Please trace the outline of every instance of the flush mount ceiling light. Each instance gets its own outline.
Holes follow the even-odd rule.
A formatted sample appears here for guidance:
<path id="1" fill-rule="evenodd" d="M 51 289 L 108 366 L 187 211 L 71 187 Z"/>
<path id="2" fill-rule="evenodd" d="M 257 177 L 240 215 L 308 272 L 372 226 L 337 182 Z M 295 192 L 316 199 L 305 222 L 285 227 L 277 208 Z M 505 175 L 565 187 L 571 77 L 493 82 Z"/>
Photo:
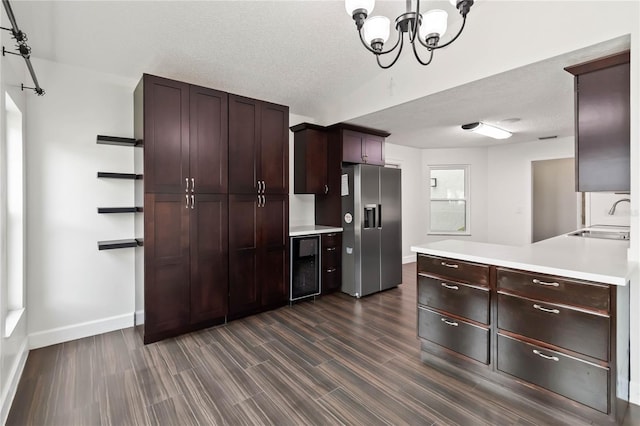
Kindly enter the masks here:
<path id="1" fill-rule="evenodd" d="M 397 17 L 395 21 L 395 27 L 397 31 L 397 39 L 394 45 L 387 50 L 382 50 L 390 35 L 390 19 L 383 16 L 376 16 L 366 19 L 374 8 L 375 0 L 345 0 L 345 7 L 348 14 L 354 19 L 361 41 L 365 48 L 375 55 L 378 64 L 381 68 L 386 69 L 394 65 L 398 59 L 403 47 L 405 32 L 407 34 L 417 61 L 423 65 L 429 65 L 433 58 L 433 51 L 443 48 L 454 42 L 463 31 L 466 21 L 466 17 L 475 0 L 448 0 L 457 9 L 463 18 L 461 26 L 456 35 L 447 43 L 439 44 L 440 38 L 446 33 L 448 13 L 440 9 L 432 9 L 423 14 L 420 11 L 420 0 L 416 0 L 416 8 L 413 12 L 411 0 L 406 0 L 406 12 Z M 387 65 L 383 65 L 380 61 L 380 56 L 388 54 L 397 50 L 395 58 Z M 422 45 L 430 55 L 426 61 L 419 56 L 417 46 L 418 44 Z"/>
<path id="2" fill-rule="evenodd" d="M 481 122 L 476 122 L 462 125 L 462 129 L 474 132 L 490 137 L 497 139 L 505 139 L 511 137 L 512 133 L 498 127 L 494 126 Z"/>

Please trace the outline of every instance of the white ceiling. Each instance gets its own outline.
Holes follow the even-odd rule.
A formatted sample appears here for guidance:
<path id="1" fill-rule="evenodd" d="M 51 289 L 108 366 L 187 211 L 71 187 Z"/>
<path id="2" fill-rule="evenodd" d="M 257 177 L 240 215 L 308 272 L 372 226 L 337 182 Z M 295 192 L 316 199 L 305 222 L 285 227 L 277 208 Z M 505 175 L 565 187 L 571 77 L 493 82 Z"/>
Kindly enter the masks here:
<path id="1" fill-rule="evenodd" d="M 373 57 L 361 47 L 352 19 L 346 14 L 343 0 L 253 1 L 28 1 L 12 0 L 13 8 L 19 25 L 28 35 L 33 57 L 97 70 L 138 80 L 143 73 L 155 74 L 287 105 L 293 113 L 314 117 L 322 117 L 323 110 L 361 81 L 374 78 L 385 71 L 378 68 Z M 489 145 L 495 143 L 490 139 L 460 131 L 460 124 L 477 121 L 496 123 L 516 134 L 505 143 L 530 141 L 542 136 L 567 136 L 573 134 L 573 85 L 571 76 L 563 70 L 563 66 L 571 65 L 629 47 L 629 38 L 622 38 L 484 79 L 356 119 L 349 122 L 392 132 L 389 142 L 418 147 L 456 147 Z M 404 11 L 404 0 L 376 2 L 375 14 L 383 14 L 392 18 Z M 451 31 L 458 27 L 460 19 L 447 1 L 423 2 L 424 8 L 436 6 L 449 10 Z M 467 19 L 472 22 L 474 14 L 482 12 L 482 2 L 477 2 Z M 499 123 L 509 118 L 521 118 L 517 123 Z M 397 66 L 420 66 L 402 60 Z M 46 90 L 46 80 L 41 77 L 41 84 Z M 447 50 L 438 52 L 434 61 Z"/>

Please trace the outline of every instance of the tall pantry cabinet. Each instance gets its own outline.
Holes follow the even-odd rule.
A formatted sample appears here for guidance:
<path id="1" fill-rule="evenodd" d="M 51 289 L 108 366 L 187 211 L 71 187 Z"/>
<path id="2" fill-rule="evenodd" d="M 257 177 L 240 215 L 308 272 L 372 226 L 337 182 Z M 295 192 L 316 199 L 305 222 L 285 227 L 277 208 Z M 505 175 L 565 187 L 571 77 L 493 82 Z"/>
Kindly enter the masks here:
<path id="1" fill-rule="evenodd" d="M 230 270 L 229 317 L 234 318 L 281 305 L 287 300 L 289 266 L 288 247 L 289 242 L 288 233 L 288 120 L 289 115 L 287 107 L 229 94 L 229 242 Z"/>
<path id="2" fill-rule="evenodd" d="M 136 233 L 144 235 L 144 247 L 136 250 L 136 295 L 144 300 L 144 325 L 140 328 L 145 344 L 186 332 L 225 322 L 230 317 L 238 317 L 286 303 L 288 272 L 287 244 L 288 222 L 288 108 L 185 83 L 145 74 L 134 91 L 135 138 L 143 141 L 143 149 L 136 153 L 136 172 L 145 176 L 136 183 L 136 205 L 143 205 L 144 216 L 136 221 Z M 236 109 L 237 99 L 243 100 L 244 108 Z M 137 311 L 142 308 L 137 301 Z"/>

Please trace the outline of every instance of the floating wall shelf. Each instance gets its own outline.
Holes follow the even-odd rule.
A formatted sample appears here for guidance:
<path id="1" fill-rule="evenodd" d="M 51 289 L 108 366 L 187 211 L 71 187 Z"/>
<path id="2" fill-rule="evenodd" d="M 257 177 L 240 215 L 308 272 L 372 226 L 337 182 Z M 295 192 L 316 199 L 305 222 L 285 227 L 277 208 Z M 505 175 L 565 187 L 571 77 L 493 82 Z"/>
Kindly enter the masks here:
<path id="1" fill-rule="evenodd" d="M 116 145 L 125 146 L 130 146 L 134 147 L 143 145 L 143 141 L 132 138 L 115 137 L 111 136 L 99 135 L 97 137 L 97 143 L 100 144 Z"/>
<path id="2" fill-rule="evenodd" d="M 144 208 L 140 207 L 98 207 L 96 211 L 100 214 L 113 213 L 133 213 L 142 212 Z"/>
<path id="3" fill-rule="evenodd" d="M 140 174 L 124 173 L 102 172 L 97 172 L 97 177 L 100 178 L 124 179 L 135 180 L 142 180 L 144 175 Z"/>
<path id="4" fill-rule="evenodd" d="M 122 240 L 118 240 L 98 241 L 98 250 L 106 250 L 124 248 L 143 246 L 143 239 L 126 239 Z"/>

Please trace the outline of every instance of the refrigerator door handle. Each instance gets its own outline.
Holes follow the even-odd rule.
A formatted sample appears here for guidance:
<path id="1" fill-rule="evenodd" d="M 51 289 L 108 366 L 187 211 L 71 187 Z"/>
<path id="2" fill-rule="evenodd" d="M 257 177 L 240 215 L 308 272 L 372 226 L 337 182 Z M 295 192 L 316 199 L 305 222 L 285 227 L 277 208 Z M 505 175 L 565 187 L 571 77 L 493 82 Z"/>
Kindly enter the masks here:
<path id="1" fill-rule="evenodd" d="M 378 217 L 378 228 L 381 229 L 382 229 L 382 205 L 380 204 L 378 204 L 378 209 L 377 213 Z"/>

